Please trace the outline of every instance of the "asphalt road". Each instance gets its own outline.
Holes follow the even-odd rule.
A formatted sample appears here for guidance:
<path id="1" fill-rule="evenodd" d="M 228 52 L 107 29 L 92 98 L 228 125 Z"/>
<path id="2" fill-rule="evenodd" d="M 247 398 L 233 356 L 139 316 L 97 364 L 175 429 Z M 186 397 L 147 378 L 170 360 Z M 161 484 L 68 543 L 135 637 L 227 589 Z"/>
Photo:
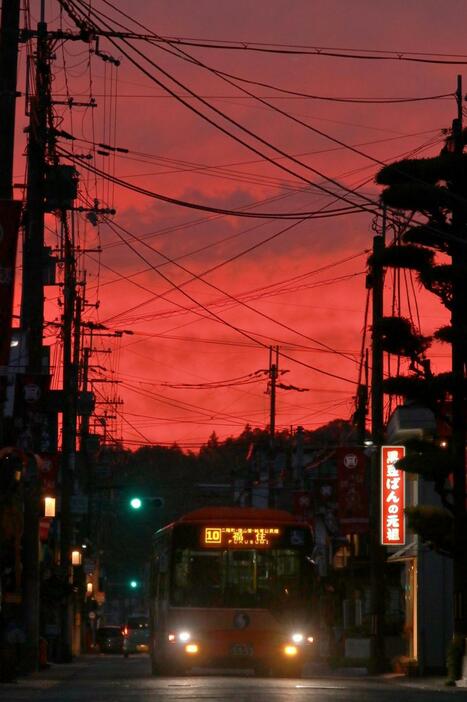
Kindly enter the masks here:
<path id="1" fill-rule="evenodd" d="M 467 689 L 445 688 L 441 680 L 411 680 L 396 677 L 372 678 L 365 676 L 346 677 L 339 675 L 314 676 L 294 679 L 257 678 L 247 674 L 189 674 L 181 677 L 153 678 L 149 672 L 149 659 L 145 656 L 135 656 L 128 659 L 118 656 L 103 656 L 83 657 L 70 665 L 54 666 L 47 670 L 20 680 L 16 683 L 0 684 L 0 700 L 7 702 L 20 702 L 27 700 L 42 702 L 148 702 L 153 700 L 158 702 L 380 702 L 440 702 L 467 699 Z"/>

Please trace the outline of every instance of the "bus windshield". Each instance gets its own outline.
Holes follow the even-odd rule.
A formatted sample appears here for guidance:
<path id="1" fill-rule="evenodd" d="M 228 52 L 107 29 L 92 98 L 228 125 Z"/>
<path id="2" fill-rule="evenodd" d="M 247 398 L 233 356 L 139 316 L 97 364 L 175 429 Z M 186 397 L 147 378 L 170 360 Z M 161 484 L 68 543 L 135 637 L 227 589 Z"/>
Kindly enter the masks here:
<path id="1" fill-rule="evenodd" d="M 172 576 L 170 600 L 172 605 L 186 607 L 252 607 L 274 609 L 296 603 L 300 600 L 301 590 L 301 575 L 303 555 L 298 550 L 283 548 L 275 548 L 264 550 L 203 550 L 192 548 L 176 548 L 174 555 L 174 563 Z"/>

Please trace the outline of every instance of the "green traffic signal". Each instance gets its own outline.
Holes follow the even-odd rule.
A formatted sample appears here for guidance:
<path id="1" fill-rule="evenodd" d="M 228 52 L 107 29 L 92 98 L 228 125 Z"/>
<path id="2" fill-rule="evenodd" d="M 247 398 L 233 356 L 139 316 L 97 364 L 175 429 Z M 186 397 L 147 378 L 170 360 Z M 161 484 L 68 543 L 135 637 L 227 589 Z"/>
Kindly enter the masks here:
<path id="1" fill-rule="evenodd" d="M 135 580 L 131 580 L 130 582 L 130 586 L 132 589 L 136 589 L 138 586 L 138 582 Z"/>
<path id="2" fill-rule="evenodd" d="M 131 505 L 132 509 L 139 510 L 142 506 L 142 500 L 138 497 L 133 497 L 130 502 L 130 507 Z"/>

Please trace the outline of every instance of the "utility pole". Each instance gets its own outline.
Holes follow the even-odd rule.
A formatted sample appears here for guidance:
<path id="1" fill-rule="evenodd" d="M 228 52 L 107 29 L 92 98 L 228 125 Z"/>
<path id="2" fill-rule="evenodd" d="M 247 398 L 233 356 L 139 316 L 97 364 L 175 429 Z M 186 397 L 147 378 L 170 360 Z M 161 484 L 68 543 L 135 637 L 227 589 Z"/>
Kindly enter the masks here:
<path id="1" fill-rule="evenodd" d="M 273 362 L 273 348 L 270 346 L 269 363 L 269 382 L 270 404 L 270 434 L 271 446 L 273 446 L 275 438 L 275 429 L 276 407 L 276 386 L 278 375 L 278 364 L 279 354 L 278 345 L 275 348 L 275 362 Z"/>
<path id="2" fill-rule="evenodd" d="M 384 440 L 383 391 L 383 353 L 381 327 L 383 312 L 384 271 L 382 264 L 382 256 L 385 247 L 386 209 L 383 209 L 382 234 L 373 238 L 373 250 L 369 284 L 372 290 L 372 353 L 371 386 L 372 452 L 370 483 L 370 579 L 371 599 L 370 603 L 371 623 L 371 649 L 370 653 L 372 672 L 380 672 L 384 669 L 385 661 L 384 638 L 384 620 L 385 588 L 384 572 L 385 554 L 384 548 L 380 543 L 380 518 L 381 447 Z"/>
<path id="3" fill-rule="evenodd" d="M 27 151 L 28 167 L 27 198 L 23 252 L 22 298 L 21 309 L 21 326 L 27 335 L 28 369 L 31 374 L 42 374 L 42 352 L 44 309 L 43 276 L 45 195 L 45 174 L 47 131 L 47 109 L 50 98 L 50 72 L 47 35 L 47 25 L 44 20 L 44 0 L 41 1 L 41 18 L 37 28 L 37 36 L 35 93 L 30 99 L 30 117 L 28 147 Z"/>
<path id="4" fill-rule="evenodd" d="M 39 382 L 44 372 L 43 363 L 43 321 L 44 311 L 42 267 L 44 250 L 45 168 L 47 133 L 47 109 L 50 92 L 50 74 L 47 35 L 47 26 L 44 20 L 44 0 L 42 0 L 37 33 L 35 91 L 30 101 L 30 117 L 27 152 L 28 168 L 27 196 L 23 252 L 23 267 L 21 313 L 21 327 L 26 335 L 28 372 Z M 23 603 L 24 621 L 27 644 L 27 666 L 29 670 L 36 670 L 38 666 L 40 596 L 39 591 L 40 574 L 39 563 L 39 520 L 40 490 L 32 484 L 25 494 L 24 505 L 23 566 Z M 32 451 L 37 440 L 33 432 Z"/>
<path id="5" fill-rule="evenodd" d="M 452 436 L 453 480 L 454 529 L 456 536 L 456 550 L 453 563 L 454 571 L 454 636 L 467 637 L 467 579 L 466 492 L 466 413 L 465 368 L 467 353 L 466 335 L 467 331 L 467 284 L 465 276 L 467 235 L 465 211 L 463 203 L 466 193 L 467 175 L 464 163 L 463 104 L 462 78 L 459 74 L 457 78 L 456 100 L 457 104 L 457 118 L 453 120 L 452 130 L 455 165 L 455 176 L 452 190 L 456 198 L 452 216 L 452 227 L 455 237 L 451 244 L 453 275 L 453 287 L 451 317 L 452 333 Z M 461 204 L 457 203 L 462 198 Z"/>
<path id="6" fill-rule="evenodd" d="M 365 383 L 360 382 L 357 389 L 356 406 L 356 411 L 354 415 L 354 423 L 356 428 L 358 445 L 363 446 L 366 439 L 366 420 L 368 408 L 368 351 L 366 351 L 364 370 L 365 374 Z"/>
<path id="7" fill-rule="evenodd" d="M 71 502 L 75 470 L 76 444 L 77 391 L 79 348 L 79 329 L 75 329 L 75 345 L 73 341 L 73 321 L 80 319 L 80 304 L 77 306 L 76 293 L 76 272 L 73 241 L 69 230 L 65 212 L 62 212 L 62 234 L 64 245 L 64 303 L 63 326 L 63 397 L 62 442 L 61 498 L 60 521 L 60 564 L 63 582 L 70 584 L 72 576 L 71 556 L 73 533 Z M 65 597 L 61 607 L 61 662 L 70 662 L 72 658 L 72 597 Z"/>
<path id="8" fill-rule="evenodd" d="M 269 423 L 270 435 L 270 444 L 268 474 L 268 504 L 271 508 L 275 506 L 275 491 L 274 486 L 275 476 L 274 472 L 275 450 L 275 430 L 276 408 L 276 386 L 278 375 L 279 351 L 278 345 L 275 348 L 275 363 L 273 360 L 273 347 L 270 347 L 269 354 L 269 369 L 268 376 L 269 380 L 270 408 L 270 419 Z"/>
<path id="9" fill-rule="evenodd" d="M 3 413 L 3 404 L 5 400 L 7 370 L 10 350 L 16 254 L 21 203 L 13 200 L 13 172 L 17 75 L 17 63 L 18 55 L 20 0 L 11 0 L 2 4 L 0 34 L 0 224 L 2 235 L 0 242 L 0 257 L 3 273 L 0 283 L 0 446 L 5 443 L 5 431 Z"/>
<path id="10" fill-rule="evenodd" d="M 94 495 L 94 485 L 93 466 L 90 459 L 89 442 L 89 413 L 84 413 L 81 418 L 79 444 L 80 456 L 83 464 L 88 502 L 87 524 L 86 531 L 89 538 L 91 539 L 93 519 Z M 93 334 L 91 329 L 90 333 L 89 346 L 83 347 L 82 376 L 82 380 L 81 384 L 83 396 L 86 396 L 88 390 L 89 368 L 89 359 L 92 352 L 92 346 Z"/>
<path id="11" fill-rule="evenodd" d="M 13 200 L 13 167 L 16 105 L 17 91 L 17 66 L 19 35 L 20 0 L 3 1 L 1 15 L 0 44 L 0 200 Z"/>

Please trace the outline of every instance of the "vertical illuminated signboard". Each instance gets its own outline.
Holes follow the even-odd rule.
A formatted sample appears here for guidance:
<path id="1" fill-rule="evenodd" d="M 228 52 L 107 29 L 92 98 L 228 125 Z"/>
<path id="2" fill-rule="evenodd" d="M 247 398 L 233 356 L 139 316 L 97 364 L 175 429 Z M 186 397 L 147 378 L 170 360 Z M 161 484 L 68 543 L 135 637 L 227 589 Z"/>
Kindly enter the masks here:
<path id="1" fill-rule="evenodd" d="M 381 544 L 387 546 L 399 546 L 405 544 L 405 517 L 404 513 L 405 503 L 405 475 L 403 471 L 397 469 L 394 464 L 405 456 L 405 446 L 381 446 Z"/>

